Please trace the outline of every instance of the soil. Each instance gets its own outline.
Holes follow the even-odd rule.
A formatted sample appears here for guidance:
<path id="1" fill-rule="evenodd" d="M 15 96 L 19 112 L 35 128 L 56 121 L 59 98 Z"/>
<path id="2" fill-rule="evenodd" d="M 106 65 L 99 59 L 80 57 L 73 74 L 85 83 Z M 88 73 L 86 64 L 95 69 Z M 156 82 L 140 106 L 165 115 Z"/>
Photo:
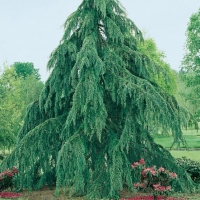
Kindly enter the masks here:
<path id="1" fill-rule="evenodd" d="M 27 200 L 69 200 L 67 199 L 76 200 L 85 200 L 84 197 L 69 197 L 69 195 L 68 194 L 64 195 L 62 191 L 59 197 L 54 197 L 55 189 L 49 189 L 49 187 L 43 187 L 43 188 L 37 191 L 24 191 L 21 193 L 23 198 Z M 129 198 L 134 196 L 137 194 L 134 194 L 125 189 L 126 190 L 124 190 L 120 192 L 120 196 L 124 198 Z M 147 194 L 143 194 L 141 193 L 137 195 L 143 196 L 144 195 L 146 196 Z"/>
<path id="2" fill-rule="evenodd" d="M 85 198 L 79 197 L 74 197 L 72 198 L 68 196 L 63 194 L 63 192 L 58 196 L 60 197 L 56 197 L 54 196 L 55 190 L 56 189 L 49 189 L 49 187 L 43 187 L 42 189 L 35 191 L 24 191 L 21 193 L 23 198 L 29 200 L 65 200 L 69 199 L 78 200 L 82 200 Z"/>

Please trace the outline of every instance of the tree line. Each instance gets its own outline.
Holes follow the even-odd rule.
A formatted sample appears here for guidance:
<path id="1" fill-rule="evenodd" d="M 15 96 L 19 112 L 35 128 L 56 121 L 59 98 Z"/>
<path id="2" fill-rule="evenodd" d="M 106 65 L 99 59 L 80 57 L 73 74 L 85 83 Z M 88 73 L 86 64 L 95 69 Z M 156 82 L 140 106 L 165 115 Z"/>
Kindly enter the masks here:
<path id="1" fill-rule="evenodd" d="M 186 36 L 185 53 L 182 63 L 182 68 L 180 74 L 182 79 L 184 83 L 185 91 L 182 91 L 182 96 L 184 97 L 186 105 L 191 112 L 193 117 L 192 116 L 191 122 L 196 125 L 195 126 L 198 131 L 198 122 L 200 122 L 200 69 L 200 9 L 195 13 L 191 15 L 186 32 Z"/>
<path id="2" fill-rule="evenodd" d="M 5 63 L 1 69 L 0 74 L 0 133 L 0 150 L 4 149 L 8 149 L 12 148 L 15 144 L 17 135 L 19 131 L 23 124 L 23 120 L 26 110 L 26 109 L 29 104 L 37 99 L 44 85 L 40 78 L 40 75 L 38 69 L 35 69 L 33 63 L 23 63 L 17 62 L 12 65 L 9 65 Z"/>

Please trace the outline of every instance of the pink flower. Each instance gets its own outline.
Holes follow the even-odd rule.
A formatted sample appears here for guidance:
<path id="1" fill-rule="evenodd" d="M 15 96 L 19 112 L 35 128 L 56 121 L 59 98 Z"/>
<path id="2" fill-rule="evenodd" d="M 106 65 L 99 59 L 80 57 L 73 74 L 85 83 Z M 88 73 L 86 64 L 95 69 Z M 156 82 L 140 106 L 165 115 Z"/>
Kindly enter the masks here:
<path id="1" fill-rule="evenodd" d="M 164 187 L 166 186 L 162 186 L 159 184 L 155 184 L 154 186 L 153 184 L 154 190 L 155 191 L 163 191 L 161 192 L 171 191 L 171 186 L 168 186 Z"/>
<path id="2" fill-rule="evenodd" d="M 144 170 L 146 169 L 142 170 L 141 174 L 142 174 L 143 177 L 146 177 L 146 170 Z"/>
<path id="3" fill-rule="evenodd" d="M 135 168 L 140 165 L 139 162 L 135 162 L 130 166 L 133 168 Z"/>
<path id="4" fill-rule="evenodd" d="M 144 172 L 143 173 L 145 173 L 145 176 L 147 172 L 148 172 L 154 176 L 158 173 L 156 172 L 154 167 L 151 168 L 147 168 L 143 170 Z M 142 174 L 142 175 L 143 175 L 144 174 Z"/>
<path id="5" fill-rule="evenodd" d="M 143 165 L 145 164 L 145 162 L 143 158 L 141 159 L 140 159 L 139 163 Z"/>
<path id="6" fill-rule="evenodd" d="M 162 167 L 161 166 L 158 170 L 158 172 L 164 172 L 166 170 Z"/>
<path id="7" fill-rule="evenodd" d="M 140 187 L 140 183 L 138 182 L 134 184 L 134 186 L 135 188 Z"/>
<path id="8" fill-rule="evenodd" d="M 159 189 L 161 191 L 166 191 L 166 187 L 164 186 L 160 186 Z"/>
<path id="9" fill-rule="evenodd" d="M 146 185 L 142 183 L 140 187 L 144 189 L 145 187 L 146 189 Z"/>
<path id="10" fill-rule="evenodd" d="M 135 189 L 136 188 L 144 188 L 142 189 L 146 188 L 146 185 L 143 183 L 138 183 L 140 182 L 134 184 Z"/>
<path id="11" fill-rule="evenodd" d="M 171 191 L 171 186 L 166 186 L 166 190 L 168 191 Z"/>
<path id="12" fill-rule="evenodd" d="M 160 184 L 154 184 L 153 186 L 155 191 L 159 190 Z"/>
<path id="13" fill-rule="evenodd" d="M 174 179 L 177 178 L 177 174 L 173 172 L 172 172 L 170 173 L 169 174 L 170 178 Z"/>
<path id="14" fill-rule="evenodd" d="M 9 177 L 12 177 L 13 175 L 12 171 L 11 173 L 10 171 L 8 174 Z"/>

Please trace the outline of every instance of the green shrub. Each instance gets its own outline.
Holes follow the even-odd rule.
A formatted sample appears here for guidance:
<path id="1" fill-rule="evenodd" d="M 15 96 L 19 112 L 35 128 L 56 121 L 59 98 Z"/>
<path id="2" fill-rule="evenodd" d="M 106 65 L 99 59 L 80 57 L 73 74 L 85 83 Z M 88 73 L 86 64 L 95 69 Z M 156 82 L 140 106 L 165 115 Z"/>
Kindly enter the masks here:
<path id="1" fill-rule="evenodd" d="M 176 160 L 177 164 L 185 169 L 190 175 L 192 179 L 195 183 L 200 183 L 200 162 L 197 162 L 192 160 L 185 157 L 181 157 L 183 158 L 176 158 Z"/>

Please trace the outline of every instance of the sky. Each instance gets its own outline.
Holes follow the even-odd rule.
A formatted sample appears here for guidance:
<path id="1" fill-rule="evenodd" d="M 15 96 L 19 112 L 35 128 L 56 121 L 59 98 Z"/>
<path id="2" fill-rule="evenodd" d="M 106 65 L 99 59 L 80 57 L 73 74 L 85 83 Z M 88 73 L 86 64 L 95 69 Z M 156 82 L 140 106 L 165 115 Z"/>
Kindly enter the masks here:
<path id="1" fill-rule="evenodd" d="M 9 66 L 15 62 L 32 62 L 35 68 L 39 69 L 39 72 L 43 81 L 47 80 L 49 73 L 46 68 L 51 52 L 58 46 L 64 32 L 63 25 L 68 16 L 78 8 L 82 0 L 4 0 L 0 0 L 0 69 L 7 63 Z M 154 39 L 157 45 L 158 49 L 164 51 L 166 56 L 166 60 L 172 68 L 178 71 L 180 68 L 184 53 L 184 47 L 186 40 L 185 34 L 189 20 L 192 14 L 197 12 L 200 7 L 200 0 L 121 0 L 122 5 L 125 7 L 128 16 L 136 25 L 139 29 L 146 32 L 148 36 Z"/>

